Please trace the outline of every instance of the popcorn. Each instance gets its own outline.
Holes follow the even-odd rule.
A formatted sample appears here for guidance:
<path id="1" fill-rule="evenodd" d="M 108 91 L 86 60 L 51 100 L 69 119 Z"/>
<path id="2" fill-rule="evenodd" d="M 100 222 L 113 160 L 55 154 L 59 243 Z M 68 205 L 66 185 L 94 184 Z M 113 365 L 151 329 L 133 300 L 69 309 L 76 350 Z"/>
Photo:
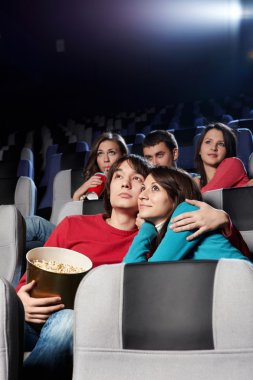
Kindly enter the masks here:
<path id="1" fill-rule="evenodd" d="M 31 263 L 37 267 L 39 268 L 50 272 L 67 274 L 80 273 L 85 271 L 86 269 L 83 267 L 77 267 L 69 264 L 65 264 L 57 262 L 53 260 L 49 261 L 43 260 L 31 260 Z"/>

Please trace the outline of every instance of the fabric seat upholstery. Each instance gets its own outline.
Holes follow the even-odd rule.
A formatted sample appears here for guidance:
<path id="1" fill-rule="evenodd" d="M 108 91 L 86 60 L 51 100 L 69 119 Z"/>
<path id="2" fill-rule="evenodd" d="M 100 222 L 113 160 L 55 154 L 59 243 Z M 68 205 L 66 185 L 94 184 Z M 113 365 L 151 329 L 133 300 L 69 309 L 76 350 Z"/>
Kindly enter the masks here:
<path id="1" fill-rule="evenodd" d="M 24 313 L 22 305 L 14 289 L 9 282 L 2 278 L 0 278 L 0 380 L 17 380 L 21 379 L 21 372 L 23 353 L 23 339 Z"/>
<path id="2" fill-rule="evenodd" d="M 50 219 L 51 223 L 57 224 L 58 216 L 60 211 L 64 204 L 71 201 L 75 190 L 81 186 L 84 182 L 84 179 L 82 175 L 83 171 L 82 169 L 74 170 L 69 169 L 65 170 L 62 170 L 57 173 L 54 179 L 53 186 L 53 194 L 52 211 Z"/>
<path id="3" fill-rule="evenodd" d="M 225 210 L 229 215 L 232 221 L 235 226 L 240 232 L 243 238 L 248 246 L 250 251 L 253 252 L 253 187 L 238 187 L 240 188 L 235 188 L 219 189 L 206 192 L 203 195 L 203 200 L 211 205 L 216 208 Z"/>
<path id="4" fill-rule="evenodd" d="M 67 216 L 74 215 L 94 215 L 99 213 L 103 213 L 105 212 L 104 207 L 104 203 L 103 199 L 99 199 L 97 200 L 92 200 L 72 201 L 68 202 L 63 205 L 58 215 L 58 217 L 56 223 L 57 224 L 64 218 Z"/>
<path id="5" fill-rule="evenodd" d="M 25 240 L 25 225 L 24 220 L 21 214 L 14 205 L 0 205 L 0 218 L 1 222 L 0 235 L 0 277 L 4 278 L 10 282 L 14 286 L 16 286 L 22 274 L 24 268 L 23 257 L 24 248 Z"/>
<path id="6" fill-rule="evenodd" d="M 225 380 L 251 379 L 253 369 L 253 268 L 251 263 L 243 260 L 221 260 L 217 261 L 184 261 L 178 262 L 105 265 L 96 268 L 86 275 L 79 286 L 75 301 L 74 348 L 74 365 L 73 380 L 154 380 L 190 380 Z"/>

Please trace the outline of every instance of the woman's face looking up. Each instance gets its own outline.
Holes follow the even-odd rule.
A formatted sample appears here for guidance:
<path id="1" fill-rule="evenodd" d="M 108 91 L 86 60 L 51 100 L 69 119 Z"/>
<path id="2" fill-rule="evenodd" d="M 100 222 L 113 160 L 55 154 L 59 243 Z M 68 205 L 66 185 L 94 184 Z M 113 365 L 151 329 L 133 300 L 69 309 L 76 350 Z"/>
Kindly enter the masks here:
<path id="1" fill-rule="evenodd" d="M 141 193 L 138 200 L 139 213 L 140 217 L 151 222 L 156 225 L 165 221 L 171 215 L 174 210 L 174 203 L 171 198 L 168 194 L 166 190 L 151 176 L 153 175 L 148 175 L 143 184 Z"/>

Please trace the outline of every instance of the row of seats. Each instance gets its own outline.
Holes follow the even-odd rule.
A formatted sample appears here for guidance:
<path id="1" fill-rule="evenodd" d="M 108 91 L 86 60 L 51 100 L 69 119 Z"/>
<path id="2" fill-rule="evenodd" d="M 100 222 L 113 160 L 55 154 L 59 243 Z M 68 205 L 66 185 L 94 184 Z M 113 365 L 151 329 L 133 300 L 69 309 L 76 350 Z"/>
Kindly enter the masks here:
<path id="1" fill-rule="evenodd" d="M 75 300 L 73 360 L 74 359 L 73 380 L 126 380 L 159 379 L 187 380 L 191 379 L 224 380 L 227 376 L 228 380 L 250 379 L 253 371 L 253 328 L 252 324 L 253 310 L 253 279 L 252 264 L 242 260 L 221 260 L 217 261 L 187 261 L 179 262 L 125 265 L 123 264 L 102 266 L 91 271 L 80 283 Z M 23 331 L 23 308 L 12 286 L 4 279 L 0 277 L 0 380 L 21 380 L 21 374 Z"/>
<path id="2" fill-rule="evenodd" d="M 200 379 L 223 380 L 226 372 L 229 379 L 248 379 L 252 369 L 253 302 L 252 304 L 253 279 L 252 264 L 238 260 L 206 261 L 126 265 L 120 264 L 99 267 L 86 276 L 79 286 L 75 301 L 74 373 L 73 380 L 94 379 L 145 379 L 157 378 L 162 380 L 170 376 L 174 379 L 182 380 L 191 378 Z M 20 369 L 20 359 L 22 355 L 22 336 L 23 310 L 13 288 L 16 284 L 21 261 L 17 253 L 24 240 L 22 233 L 22 217 L 14 206 L 0 206 L 0 218 L 6 222 L 1 230 L 1 242 L 5 242 L 0 256 L 4 264 L 0 266 L 0 295 L 1 299 L 0 314 L 1 373 L 0 379 L 16 380 Z M 252 217 L 253 187 L 210 191 L 204 195 L 206 201 L 229 212 L 233 222 L 242 233 L 252 253 L 253 251 L 253 232 Z M 63 207 L 58 222 L 66 215 L 103 212 L 103 201 L 80 201 L 70 202 Z M 7 268 L 7 261 L 13 269 Z"/>
<path id="3" fill-rule="evenodd" d="M 0 269 L 0 276 L 3 276 L 15 286 L 19 280 L 24 269 L 25 263 L 24 252 L 25 234 L 24 219 L 18 209 L 13 205 L 2 205 L 0 208 L 0 215 L 2 222 L 0 241 L 1 241 L 1 253 L 0 258 L 1 262 Z M 253 253 L 253 220 L 252 216 L 253 204 L 253 187 L 242 187 L 240 188 L 222 189 L 210 191 L 203 194 L 204 200 L 215 207 L 220 209 L 224 209 L 230 216 L 234 224 L 241 233 L 251 252 Z M 65 217 L 69 215 L 87 214 L 87 215 L 100 213 L 104 212 L 104 207 L 103 200 L 99 200 L 69 201 L 62 205 L 57 215 L 55 214 L 54 224 L 57 224 Z"/>
<path id="4" fill-rule="evenodd" d="M 127 265 L 122 264 L 102 266 L 93 270 L 83 280 L 79 286 L 75 300 L 74 341 L 74 365 L 73 380 L 119 380 L 151 380 L 155 379 L 162 380 L 172 379 L 177 380 L 223 380 L 227 378 L 231 380 L 246 380 L 252 378 L 253 364 L 253 327 L 252 323 L 253 313 L 253 277 L 252 264 L 243 260 L 222 260 L 218 261 L 188 261 L 164 263 L 146 263 Z"/>
<path id="5" fill-rule="evenodd" d="M 73 139 L 74 135 L 73 132 L 77 133 L 80 126 L 74 122 L 70 125 L 64 126 L 59 126 L 55 129 L 51 129 L 47 127 L 43 127 L 40 132 L 36 134 L 42 138 L 42 149 L 45 155 L 43 164 L 44 169 L 40 178 L 36 177 L 36 185 L 37 189 L 31 199 L 36 202 L 31 208 L 36 213 L 48 219 L 55 218 L 52 214 L 52 209 L 55 197 L 54 194 L 54 180 L 57 173 L 62 170 L 72 169 L 73 170 L 81 170 L 87 161 L 89 153 L 90 145 L 87 141 L 78 141 Z M 126 123 L 107 124 L 108 128 L 114 130 L 117 124 L 117 132 L 123 134 L 132 153 L 142 154 L 142 143 L 146 133 L 155 128 L 168 126 L 167 121 L 175 114 L 179 115 L 184 112 L 185 105 L 179 105 L 175 106 L 168 106 L 157 112 L 155 109 L 149 109 L 145 113 L 125 116 L 125 120 L 129 122 L 127 129 L 127 135 L 124 131 Z M 35 134 L 30 131 L 24 139 L 26 146 L 22 151 L 17 174 L 11 167 L 16 167 L 15 161 L 10 162 L 11 157 L 13 159 L 19 155 L 17 147 L 17 139 L 15 134 L 10 135 L 8 139 L 9 145 L 5 145 L 0 151 L 2 155 L 2 161 L 0 161 L 0 177 L 6 178 L 11 176 L 12 180 L 2 180 L 7 184 L 2 186 L 4 193 L 7 186 L 12 189 L 6 200 L 5 198 L 1 203 L 6 204 L 13 202 L 15 185 L 15 177 L 28 177 L 33 179 L 35 169 L 32 149 L 27 146 L 34 146 Z M 206 120 L 198 114 L 202 108 L 201 102 L 196 102 L 193 106 L 193 114 L 198 116 L 198 123 L 195 119 L 194 127 L 190 128 L 178 129 L 167 129 L 174 133 L 179 145 L 180 153 L 178 161 L 178 166 L 190 172 L 194 172 L 194 164 L 193 160 L 195 147 L 200 132 L 204 127 L 200 124 Z M 253 144 L 251 128 L 253 119 L 239 119 L 233 120 L 229 120 L 229 125 L 234 128 L 238 139 L 238 150 L 237 155 L 244 163 L 250 177 L 252 176 L 252 165 L 249 161 L 249 157 L 253 150 Z M 102 120 L 98 118 L 93 124 L 99 128 L 96 131 L 91 128 L 94 135 L 102 132 Z M 142 133 L 132 134 L 136 130 L 135 125 L 142 126 Z M 212 102 L 208 102 L 211 108 L 216 107 Z M 217 107 L 217 116 L 221 114 Z M 150 121 L 151 128 L 146 127 Z M 31 183 L 31 189 L 36 187 Z M 158 123 L 165 123 L 162 125 Z"/>

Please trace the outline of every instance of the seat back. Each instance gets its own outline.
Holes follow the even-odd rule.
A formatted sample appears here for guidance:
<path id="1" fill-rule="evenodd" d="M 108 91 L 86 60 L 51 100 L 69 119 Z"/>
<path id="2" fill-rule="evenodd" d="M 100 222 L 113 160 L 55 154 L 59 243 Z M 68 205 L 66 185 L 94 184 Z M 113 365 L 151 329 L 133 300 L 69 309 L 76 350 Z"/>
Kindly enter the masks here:
<path id="1" fill-rule="evenodd" d="M 12 286 L 4 279 L 0 277 L 0 355 L 0 380 L 21 380 L 21 372 L 23 352 L 23 336 L 24 320 L 23 316 L 24 314 L 21 302 Z"/>
<path id="2" fill-rule="evenodd" d="M 0 178 L 0 204 L 14 204 L 14 199 L 15 191 L 18 179 L 16 178 L 18 177 L 14 177 L 12 178 Z"/>
<path id="3" fill-rule="evenodd" d="M 252 152 L 249 158 L 248 169 L 248 173 L 250 178 L 253 178 L 253 154 Z"/>
<path id="4" fill-rule="evenodd" d="M 24 219 L 21 214 L 14 205 L 0 205 L 0 218 L 1 222 L 0 233 L 0 277 L 4 278 L 10 282 L 14 286 L 16 286 L 21 276 L 23 269 L 23 256 L 25 240 L 25 224 Z"/>
<path id="5" fill-rule="evenodd" d="M 105 211 L 104 208 L 104 201 L 103 199 L 100 199 L 96 200 L 84 200 L 83 203 L 83 208 L 82 213 L 85 215 L 93 215 L 106 212 Z"/>
<path id="6" fill-rule="evenodd" d="M 0 178 L 17 178 L 17 176 L 18 162 L 12 161 L 0 161 Z"/>
<path id="7" fill-rule="evenodd" d="M 253 313 L 253 268 L 251 263 L 243 260 L 222 260 L 218 261 L 182 261 L 178 262 L 106 265 L 93 269 L 80 283 L 75 300 L 74 347 L 74 365 L 73 380 L 119 380 L 151 380 L 155 379 L 162 380 L 172 379 L 177 380 L 223 380 L 227 377 L 231 380 L 246 379 L 251 378 L 253 367 L 253 327 L 252 323 Z"/>
<path id="8" fill-rule="evenodd" d="M 32 178 L 33 180 L 34 176 L 34 172 L 33 167 L 31 161 L 26 159 L 23 159 L 19 161 L 17 169 L 17 175 L 18 177 L 22 176 L 26 176 Z"/>
<path id="9" fill-rule="evenodd" d="M 245 166 L 246 170 L 248 170 L 248 165 L 249 157 L 253 150 L 253 140 L 252 133 L 249 129 L 245 128 L 239 128 L 234 132 L 236 132 L 237 140 L 237 157 L 241 159 Z"/>
<path id="10" fill-rule="evenodd" d="M 87 153 L 88 152 L 84 151 L 77 152 L 76 151 L 72 153 L 63 153 L 61 159 L 61 163 L 60 170 L 73 169 L 83 169 L 85 164 L 85 158 Z"/>
<path id="11" fill-rule="evenodd" d="M 22 177 L 16 178 L 0 178 L 0 205 L 15 205 L 22 215 L 24 217 L 35 214 L 36 202 L 36 187 L 32 179 L 28 177 Z"/>
<path id="12" fill-rule="evenodd" d="M 69 169 L 65 170 L 62 170 L 55 175 L 53 186 L 53 194 L 52 211 L 50 219 L 51 223 L 57 224 L 58 216 L 60 211 L 64 204 L 71 201 L 74 193 L 76 189 L 80 187 L 84 182 L 83 174 L 83 169 L 74 170 Z"/>
<path id="13" fill-rule="evenodd" d="M 32 178 L 21 176 L 18 180 L 15 188 L 14 201 L 15 205 L 22 215 L 24 217 L 30 216 L 35 214 L 37 201 L 37 189 L 35 184 Z"/>
<path id="14" fill-rule="evenodd" d="M 59 224 L 66 216 L 75 215 L 82 215 L 83 213 L 83 202 L 85 201 L 71 201 L 66 203 L 61 207 L 57 219 L 56 224 Z"/>
<path id="15" fill-rule="evenodd" d="M 194 139 L 195 135 L 200 131 L 196 128 L 187 128 L 183 129 L 175 130 L 174 133 L 176 139 L 179 147 L 179 155 L 177 163 L 179 167 L 184 169 L 187 170 L 193 170 L 194 168 Z"/>
<path id="16" fill-rule="evenodd" d="M 103 213 L 105 212 L 104 207 L 104 203 L 103 199 L 99 199 L 97 200 L 92 200 L 72 201 L 68 202 L 63 205 L 58 215 L 58 217 L 56 223 L 57 224 L 63 219 L 67 216 L 74 215 L 94 215 L 99 213 Z"/>
<path id="17" fill-rule="evenodd" d="M 233 223 L 236 227 L 241 233 L 251 252 L 253 252 L 253 187 L 242 187 L 236 188 L 221 189 L 209 191 L 204 193 L 203 196 L 204 201 L 216 208 L 225 210 L 229 215 Z"/>
<path id="18" fill-rule="evenodd" d="M 141 143 L 133 143 L 131 149 L 131 154 L 135 154 L 138 155 L 143 156 L 143 144 Z"/>

